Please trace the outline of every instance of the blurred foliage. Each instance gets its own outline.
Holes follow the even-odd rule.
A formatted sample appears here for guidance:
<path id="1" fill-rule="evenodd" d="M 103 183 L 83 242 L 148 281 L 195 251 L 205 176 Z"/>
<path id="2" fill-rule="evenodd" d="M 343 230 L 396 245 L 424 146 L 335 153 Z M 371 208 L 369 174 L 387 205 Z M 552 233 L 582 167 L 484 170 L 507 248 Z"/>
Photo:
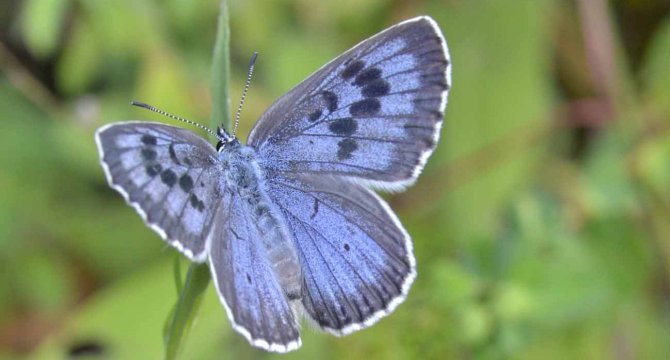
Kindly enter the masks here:
<path id="1" fill-rule="evenodd" d="M 439 147 L 415 187 L 390 199 L 414 240 L 419 275 L 406 302 L 376 326 L 340 339 L 304 327 L 302 348 L 285 358 L 505 358 L 667 358 L 670 350 L 670 208 L 670 3 L 662 0 L 539 0 L 303 1 L 230 1 L 233 102 L 241 92 L 249 56 L 256 50 L 260 55 L 241 125 L 242 138 L 271 102 L 326 62 L 359 41 L 400 20 L 422 14 L 434 16 L 446 35 L 454 63 L 453 85 Z M 93 131 L 102 124 L 127 119 L 155 119 L 169 124 L 173 121 L 128 106 L 134 98 L 206 124 L 211 110 L 210 80 L 218 1 L 158 0 L 10 0 L 0 3 L 0 178 L 0 359 L 22 357 L 49 359 L 88 354 L 93 358 L 160 358 L 163 353 L 162 327 L 177 298 L 172 269 L 173 254 L 105 182 L 93 140 Z M 278 357 L 255 349 L 233 331 L 210 285 L 182 354 L 186 359 Z"/>

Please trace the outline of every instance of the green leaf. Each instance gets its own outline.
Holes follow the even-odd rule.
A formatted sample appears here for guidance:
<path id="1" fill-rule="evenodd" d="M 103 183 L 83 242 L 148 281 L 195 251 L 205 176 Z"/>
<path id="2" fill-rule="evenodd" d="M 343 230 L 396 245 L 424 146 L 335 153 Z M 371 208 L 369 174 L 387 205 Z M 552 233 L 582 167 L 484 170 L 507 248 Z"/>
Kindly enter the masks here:
<path id="1" fill-rule="evenodd" d="M 442 214 L 432 230 L 456 241 L 471 243 L 473 238 L 481 239 L 496 228 L 496 218 L 503 203 L 532 179 L 545 141 L 538 141 L 537 135 L 544 132 L 551 118 L 546 111 L 551 107 L 550 76 L 545 55 L 551 40 L 544 21 L 546 13 L 551 12 L 551 1 L 501 1 L 461 2 L 444 11 L 439 7 L 430 12 L 442 27 L 449 46 L 453 64 L 453 83 L 439 147 L 427 165 L 426 170 L 419 183 L 426 192 L 424 204 L 432 202 L 430 212 L 435 218 L 435 209 Z M 444 166 L 447 170 L 439 171 L 438 166 Z"/>
<path id="2" fill-rule="evenodd" d="M 74 25 L 72 32 L 70 41 L 68 41 L 58 62 L 57 69 L 57 79 L 59 87 L 65 92 L 69 94 L 76 94 L 85 91 L 88 86 L 92 83 L 99 74 L 102 61 L 99 43 L 88 23 L 79 19 Z"/>
<path id="3" fill-rule="evenodd" d="M 230 60 L 229 49 L 230 39 L 229 18 L 227 1 L 223 0 L 220 4 L 220 12 L 218 21 L 217 32 L 214 49 L 212 65 L 212 102 L 211 127 L 215 130 L 217 126 L 221 126 L 230 131 L 232 128 L 232 123 L 230 109 Z"/>
<path id="4" fill-rule="evenodd" d="M 670 79 L 670 20 L 666 20 L 659 28 L 652 39 L 645 61 L 642 71 L 646 94 L 652 106 L 663 109 L 666 114 L 670 112 L 670 86 L 668 86 L 668 79 Z"/>
<path id="5" fill-rule="evenodd" d="M 22 11 L 20 24 L 25 41 L 28 47 L 33 54 L 39 57 L 46 57 L 52 55 L 58 44 L 63 26 L 64 16 L 69 5 L 69 0 L 26 0 Z"/>
<path id="6" fill-rule="evenodd" d="M 71 278 L 66 276 L 69 269 L 65 259 L 57 254 L 51 254 L 44 252 L 32 252 L 28 254 L 21 254 L 21 264 L 13 263 L 17 270 L 13 280 L 16 284 L 15 293 L 16 298 L 22 301 L 21 305 L 27 308 L 34 309 L 39 312 L 50 313 L 56 313 L 63 310 L 72 300 L 74 285 Z"/>
<path id="7" fill-rule="evenodd" d="M 97 40 L 104 45 L 102 50 L 108 58 L 122 59 L 139 50 L 145 50 L 161 43 L 160 22 L 156 15 L 160 13 L 158 5 L 143 1 L 121 0 L 112 1 L 78 0 L 77 4 L 84 18 L 88 21 Z"/>
<path id="8" fill-rule="evenodd" d="M 170 271 L 170 261 L 161 261 L 147 266 L 142 270 L 107 287 L 89 298 L 70 315 L 66 317 L 64 322 L 50 339 L 42 344 L 33 354 L 35 359 L 67 359 L 69 349 L 80 342 L 93 342 L 100 345 L 104 352 L 105 358 L 126 359 L 156 359 L 160 357 L 163 350 L 160 336 L 157 332 L 171 306 L 174 290 L 174 285 L 169 276 L 164 275 Z"/>
<path id="9" fill-rule="evenodd" d="M 175 359 L 179 353 L 180 348 L 191 325 L 199 307 L 204 293 L 209 283 L 209 270 L 207 265 L 193 263 L 189 268 L 184 285 L 174 312 L 171 312 L 171 321 L 164 339 L 165 345 L 165 359 Z"/>
<path id="10" fill-rule="evenodd" d="M 181 256 L 177 253 L 175 253 L 175 257 L 173 267 L 173 273 L 175 284 L 177 291 L 177 295 L 178 295 L 182 292 L 183 288 L 183 283 L 181 277 L 182 277 L 181 272 Z"/>

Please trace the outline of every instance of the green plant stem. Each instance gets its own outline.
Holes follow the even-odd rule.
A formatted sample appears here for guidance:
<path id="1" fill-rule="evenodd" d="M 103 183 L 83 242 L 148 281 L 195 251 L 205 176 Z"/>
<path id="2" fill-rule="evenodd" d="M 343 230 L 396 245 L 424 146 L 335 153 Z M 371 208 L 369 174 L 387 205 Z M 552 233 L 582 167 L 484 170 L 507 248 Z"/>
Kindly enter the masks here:
<path id="1" fill-rule="evenodd" d="M 232 120 L 230 110 L 230 97 L 229 93 L 230 75 L 230 67 L 229 44 L 230 42 L 229 17 L 227 5 L 227 0 L 221 0 L 217 31 L 212 64 L 212 105 L 211 124 L 212 128 L 222 125 L 226 130 L 231 130 Z"/>
<path id="2" fill-rule="evenodd" d="M 165 359 L 176 359 L 184 339 L 192 323 L 195 313 L 201 302 L 202 296 L 208 285 L 210 277 L 208 266 L 194 263 L 190 265 L 184 284 L 165 336 Z"/>
<path id="3" fill-rule="evenodd" d="M 181 268 L 181 255 L 177 253 L 175 253 L 173 265 L 173 274 L 175 282 L 176 290 L 178 297 L 181 293 L 183 289 L 182 277 Z"/>
<path id="4" fill-rule="evenodd" d="M 191 263 L 181 290 L 177 281 L 177 288 L 180 293 L 178 300 L 173 312 L 169 315 L 164 335 L 165 347 L 165 359 L 171 360 L 176 358 L 182 345 L 199 307 L 204 292 L 210 282 L 210 273 L 208 267 L 203 264 Z M 229 18 L 226 0 L 220 2 L 220 9 L 212 65 L 212 104 L 211 127 L 215 129 L 220 125 L 229 130 L 231 126 L 229 89 L 230 69 L 229 43 L 230 35 L 228 22 Z M 179 270 L 175 269 L 175 274 L 179 274 Z"/>

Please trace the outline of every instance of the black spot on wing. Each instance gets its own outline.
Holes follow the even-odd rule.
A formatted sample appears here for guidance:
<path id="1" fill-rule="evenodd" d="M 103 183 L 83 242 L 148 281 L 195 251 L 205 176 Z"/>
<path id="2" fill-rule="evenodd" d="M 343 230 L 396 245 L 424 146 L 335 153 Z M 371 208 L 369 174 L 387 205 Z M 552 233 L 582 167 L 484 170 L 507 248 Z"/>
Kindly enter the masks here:
<path id="1" fill-rule="evenodd" d="M 155 150 L 151 148 L 143 148 L 141 151 L 141 155 L 144 160 L 148 162 L 151 161 L 155 160 L 157 156 L 157 154 Z"/>
<path id="2" fill-rule="evenodd" d="M 350 246 L 346 243 L 345 242 L 344 247 L 345 251 L 349 251 L 350 250 Z"/>
<path id="3" fill-rule="evenodd" d="M 381 75 L 382 71 L 377 68 L 369 68 L 360 73 L 354 80 L 354 85 L 359 86 L 364 86 L 368 83 L 378 79 L 382 76 Z"/>
<path id="4" fill-rule="evenodd" d="M 337 119 L 331 122 L 329 126 L 330 131 L 335 134 L 340 135 L 349 136 L 356 132 L 357 128 L 357 123 L 355 119 L 348 117 L 350 118 L 343 118 Z"/>
<path id="5" fill-rule="evenodd" d="M 333 112 L 337 109 L 338 105 L 338 98 L 336 94 L 330 91 L 323 91 L 322 94 L 323 97 L 329 112 Z"/>
<path id="6" fill-rule="evenodd" d="M 351 115 L 355 117 L 362 116 L 368 116 L 376 114 L 380 110 L 381 106 L 380 101 L 376 98 L 367 98 L 356 102 L 351 105 L 349 110 Z"/>
<path id="7" fill-rule="evenodd" d="M 200 212 L 202 212 L 204 209 L 204 202 L 201 201 L 195 194 L 191 194 L 190 199 L 189 198 L 191 206 Z"/>
<path id="8" fill-rule="evenodd" d="M 157 143 L 157 138 L 151 135 L 146 134 L 141 137 L 142 144 L 143 143 L 146 145 L 156 145 Z"/>
<path id="9" fill-rule="evenodd" d="M 175 173 L 171 170 L 169 169 L 165 169 L 161 174 L 161 180 L 166 186 L 170 187 L 174 186 L 177 181 L 177 177 Z"/>
<path id="10" fill-rule="evenodd" d="M 260 218 L 265 215 L 269 213 L 269 211 L 270 211 L 268 206 L 264 204 L 258 204 L 258 200 L 259 202 L 260 200 L 260 193 L 258 199 L 259 200 L 248 199 L 248 201 L 252 206 L 257 204 L 259 205 L 255 206 L 255 213 L 258 218 Z"/>
<path id="11" fill-rule="evenodd" d="M 362 60 L 356 60 L 348 65 L 342 72 L 341 75 L 345 80 L 349 79 L 356 75 L 358 72 L 364 68 L 365 64 Z"/>
<path id="12" fill-rule="evenodd" d="M 377 79 L 367 84 L 361 91 L 362 95 L 365 97 L 373 97 L 384 96 L 388 94 L 390 90 L 390 84 L 386 81 L 382 79 Z"/>
<path id="13" fill-rule="evenodd" d="M 317 214 L 319 210 L 319 200 L 316 198 L 314 198 L 313 212 L 312 213 L 310 216 L 310 219 L 314 219 L 314 218 Z"/>
<path id="14" fill-rule="evenodd" d="M 352 153 L 358 149 L 357 142 L 352 139 L 348 138 L 342 140 L 338 142 L 338 149 L 337 156 L 339 160 L 344 160 L 352 158 Z"/>
<path id="15" fill-rule="evenodd" d="M 236 239 L 240 240 L 244 240 L 236 233 L 238 232 L 233 231 L 235 230 L 231 228 L 230 230 L 233 235 L 234 235 Z"/>
<path id="16" fill-rule="evenodd" d="M 193 184 L 194 186 L 193 179 L 187 174 L 183 174 L 179 179 L 179 185 L 181 189 L 185 192 L 190 192 L 193 188 Z"/>
<path id="17" fill-rule="evenodd" d="M 158 175 L 162 170 L 162 168 L 160 164 L 154 164 L 152 165 L 147 165 L 145 168 L 145 169 L 147 173 L 150 177 L 154 177 Z"/>
<path id="18" fill-rule="evenodd" d="M 310 122 L 314 122 L 320 118 L 322 114 L 322 110 L 319 109 L 309 114 L 308 118 Z"/>

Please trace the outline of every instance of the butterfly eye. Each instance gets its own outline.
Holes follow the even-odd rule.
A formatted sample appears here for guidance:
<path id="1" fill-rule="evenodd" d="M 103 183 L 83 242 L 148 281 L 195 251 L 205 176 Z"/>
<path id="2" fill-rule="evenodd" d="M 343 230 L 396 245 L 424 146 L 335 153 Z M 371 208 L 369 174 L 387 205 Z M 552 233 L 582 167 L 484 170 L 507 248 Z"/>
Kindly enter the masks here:
<path id="1" fill-rule="evenodd" d="M 218 151 L 224 146 L 224 142 L 222 141 L 218 141 L 217 145 L 216 146 L 216 150 Z"/>

